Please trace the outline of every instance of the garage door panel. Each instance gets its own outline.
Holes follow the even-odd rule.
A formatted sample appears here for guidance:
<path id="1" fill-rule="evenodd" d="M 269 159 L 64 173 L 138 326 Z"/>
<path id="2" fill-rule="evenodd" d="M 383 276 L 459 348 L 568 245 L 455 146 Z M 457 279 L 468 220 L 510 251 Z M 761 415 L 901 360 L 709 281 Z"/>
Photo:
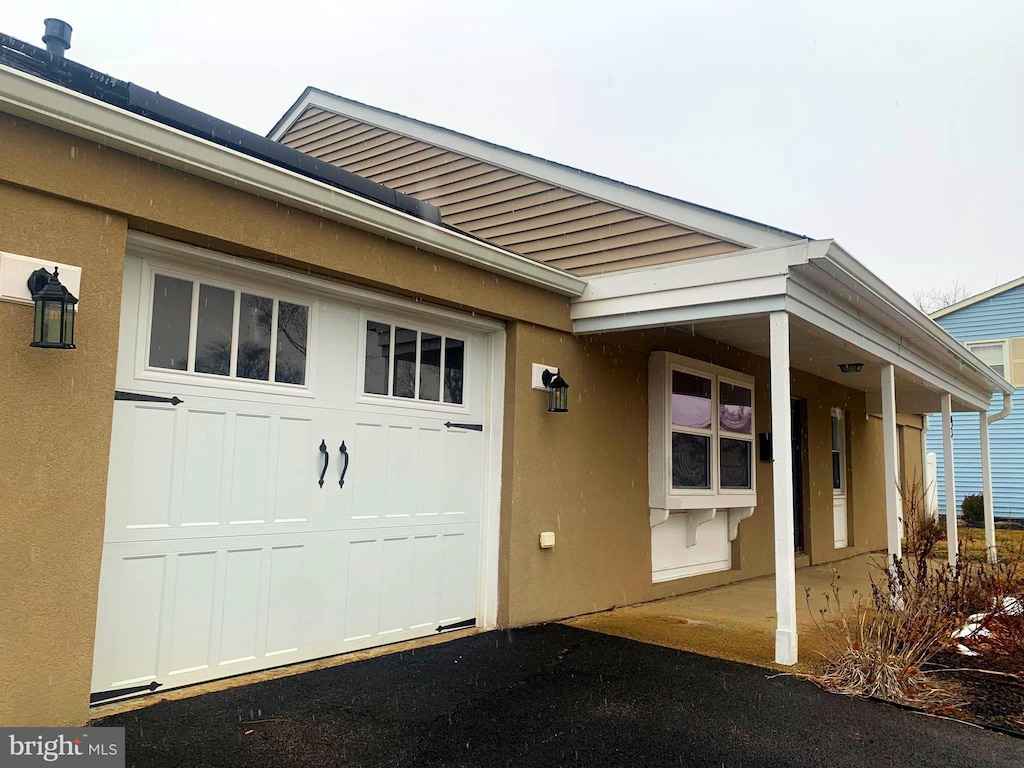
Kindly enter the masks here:
<path id="1" fill-rule="evenodd" d="M 322 468 L 322 455 L 317 447 L 324 438 L 315 436 L 313 420 L 309 418 L 282 417 L 275 420 L 277 435 L 273 442 L 276 446 L 276 454 L 270 470 L 276 475 L 274 522 L 296 522 L 308 520 L 310 515 L 310 490 L 316 483 Z M 251 481 L 258 481 L 258 477 L 248 473 Z"/>
<path id="2" fill-rule="evenodd" d="M 208 668 L 210 664 L 211 638 L 215 585 L 216 553 L 211 551 L 184 554 L 176 557 L 171 627 L 167 665 L 169 675 Z"/>
<path id="3" fill-rule="evenodd" d="M 269 486 L 271 481 L 271 416 L 264 414 L 243 414 L 235 415 L 234 421 L 232 469 L 231 473 L 228 522 L 232 524 L 249 524 L 266 522 L 268 515 Z M 263 479 L 254 482 L 253 477 Z"/>
<path id="4" fill-rule="evenodd" d="M 225 454 L 229 441 L 225 439 L 227 431 L 227 412 L 193 410 L 186 411 L 183 462 L 183 486 L 181 498 L 180 524 L 184 526 L 197 525 L 217 525 L 221 523 L 221 510 L 223 501 Z"/>
<path id="5" fill-rule="evenodd" d="M 177 415 L 173 409 L 141 406 L 128 406 L 118 410 L 131 421 L 127 427 L 130 432 L 130 463 L 124 478 L 129 483 L 128 503 L 123 526 L 131 529 L 143 527 L 166 526 L 171 525 L 172 479 Z"/>
<path id="6" fill-rule="evenodd" d="M 152 556 L 126 557 L 117 564 L 117 593 L 102 596 L 113 603 L 108 628 L 108 662 L 115 673 L 103 681 L 110 687 L 125 686 L 152 680 L 158 676 L 157 656 L 159 648 L 161 616 L 168 557 L 161 554 Z"/>
<path id="7" fill-rule="evenodd" d="M 262 550 L 258 548 L 229 549 L 224 552 L 224 584 L 220 615 L 221 630 L 217 647 L 217 660 L 223 665 L 256 659 L 258 652 L 258 631 L 259 623 Z"/>

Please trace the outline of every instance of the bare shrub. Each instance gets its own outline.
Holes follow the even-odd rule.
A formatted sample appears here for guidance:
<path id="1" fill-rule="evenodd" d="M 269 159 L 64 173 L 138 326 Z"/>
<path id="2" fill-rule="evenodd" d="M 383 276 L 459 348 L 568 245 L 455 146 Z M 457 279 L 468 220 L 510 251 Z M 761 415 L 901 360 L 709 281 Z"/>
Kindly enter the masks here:
<path id="1" fill-rule="evenodd" d="M 977 623 L 979 637 L 995 621 L 1012 622 L 1013 618 L 1000 608 L 1004 599 L 1024 593 L 1024 543 L 1019 551 L 1006 553 L 996 565 L 958 560 L 955 567 L 934 559 L 935 546 L 945 537 L 941 528 L 925 513 L 923 488 L 917 484 L 904 490 L 904 557 L 874 561 L 870 596 L 853 591 L 845 598 L 841 591 L 838 572 L 834 572 L 823 610 L 815 611 L 810 606 L 811 590 L 806 588 L 807 606 L 829 650 L 824 655 L 824 671 L 815 680 L 826 689 L 845 694 L 873 696 L 903 703 L 932 704 L 946 700 L 945 689 L 932 684 L 925 666 L 937 654 L 954 646 L 953 633 L 964 626 L 970 616 L 984 611 L 985 617 Z"/>

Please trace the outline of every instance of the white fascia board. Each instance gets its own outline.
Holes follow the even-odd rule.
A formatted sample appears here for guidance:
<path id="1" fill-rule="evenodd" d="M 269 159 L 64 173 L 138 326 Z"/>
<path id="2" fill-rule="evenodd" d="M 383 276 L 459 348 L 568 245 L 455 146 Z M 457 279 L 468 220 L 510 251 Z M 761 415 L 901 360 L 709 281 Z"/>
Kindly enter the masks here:
<path id="1" fill-rule="evenodd" d="M 638 268 L 589 277 L 587 286 L 581 296 L 574 300 L 574 306 L 607 299 L 638 296 L 649 296 L 683 287 L 709 286 L 765 277 L 785 275 L 793 265 L 804 263 L 827 247 L 817 242 L 802 241 L 794 244 L 746 250 L 644 268 Z"/>
<path id="2" fill-rule="evenodd" d="M 869 270 L 833 241 L 824 257 L 811 259 L 815 265 L 880 308 L 894 322 L 904 335 L 918 339 L 931 348 L 939 359 L 950 355 L 961 366 L 991 386 L 991 391 L 1012 395 L 1014 387 L 977 358 L 960 342 Z"/>
<path id="3" fill-rule="evenodd" d="M 96 100 L 0 64 L 0 111 L 240 190 L 302 210 L 498 274 L 570 297 L 582 294 L 586 280 L 452 230 L 441 227 L 348 192 Z"/>
<path id="4" fill-rule="evenodd" d="M 305 92 L 268 136 L 278 141 L 307 107 L 319 108 L 387 130 L 581 194 L 750 248 L 784 244 L 804 239 L 804 237 L 723 212 L 673 198 L 497 145 L 443 128 L 308 87 Z"/>
<path id="5" fill-rule="evenodd" d="M 573 320 L 573 332 L 578 335 L 679 325 L 711 320 L 761 315 L 776 311 L 784 310 L 786 305 L 783 294 L 747 299 L 739 299 L 694 306 L 682 306 Z"/>

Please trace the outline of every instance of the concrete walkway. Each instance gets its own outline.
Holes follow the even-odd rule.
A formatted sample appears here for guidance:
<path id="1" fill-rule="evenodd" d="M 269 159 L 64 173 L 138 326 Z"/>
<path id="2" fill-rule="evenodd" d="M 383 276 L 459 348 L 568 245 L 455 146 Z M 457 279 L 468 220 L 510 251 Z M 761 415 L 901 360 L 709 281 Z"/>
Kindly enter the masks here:
<path id="1" fill-rule="evenodd" d="M 830 694 L 805 681 L 752 667 L 559 625 L 485 633 L 428 647 L 157 705 L 107 718 L 96 724 L 126 728 L 126 765 L 136 768 L 391 766 L 486 768 L 490 766 L 688 766 L 733 766 L 974 768 L 1024 765 L 1024 741 L 954 722 L 919 715 L 877 703 Z"/>
<path id="2" fill-rule="evenodd" d="M 775 584 L 773 575 L 672 598 L 584 616 L 564 622 L 572 626 L 663 646 L 766 667 L 774 667 L 775 605 Z M 824 593 L 830 592 L 833 569 L 838 573 L 842 599 L 852 604 L 852 590 L 858 590 L 865 599 L 870 598 L 872 563 L 883 562 L 884 553 L 859 556 L 825 566 L 805 567 L 797 571 L 797 597 L 800 664 L 784 668 L 791 671 L 808 671 L 817 668 L 824 645 L 805 600 L 805 587 L 810 587 L 812 609 L 817 612 L 825 606 Z"/>

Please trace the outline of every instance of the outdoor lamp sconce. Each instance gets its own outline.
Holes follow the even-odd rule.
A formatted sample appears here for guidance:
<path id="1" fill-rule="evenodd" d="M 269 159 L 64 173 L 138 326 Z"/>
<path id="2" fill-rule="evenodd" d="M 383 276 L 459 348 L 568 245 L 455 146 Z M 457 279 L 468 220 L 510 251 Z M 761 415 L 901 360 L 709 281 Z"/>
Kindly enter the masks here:
<path id="1" fill-rule="evenodd" d="M 559 373 L 553 373 L 549 370 L 545 369 L 542 375 L 542 382 L 548 391 L 548 412 L 555 413 L 563 413 L 568 411 L 567 402 L 567 391 L 569 386 Z"/>
<path id="2" fill-rule="evenodd" d="M 864 368 L 864 363 L 860 362 L 853 362 L 849 363 L 843 363 L 838 366 L 843 374 L 854 373 L 858 373 Z"/>
<path id="3" fill-rule="evenodd" d="M 75 306 L 79 300 L 61 284 L 58 275 L 58 268 L 55 266 L 52 274 L 42 268 L 36 270 L 29 277 L 27 283 L 34 305 L 34 324 L 33 341 L 29 346 L 52 349 L 74 349 Z"/>

